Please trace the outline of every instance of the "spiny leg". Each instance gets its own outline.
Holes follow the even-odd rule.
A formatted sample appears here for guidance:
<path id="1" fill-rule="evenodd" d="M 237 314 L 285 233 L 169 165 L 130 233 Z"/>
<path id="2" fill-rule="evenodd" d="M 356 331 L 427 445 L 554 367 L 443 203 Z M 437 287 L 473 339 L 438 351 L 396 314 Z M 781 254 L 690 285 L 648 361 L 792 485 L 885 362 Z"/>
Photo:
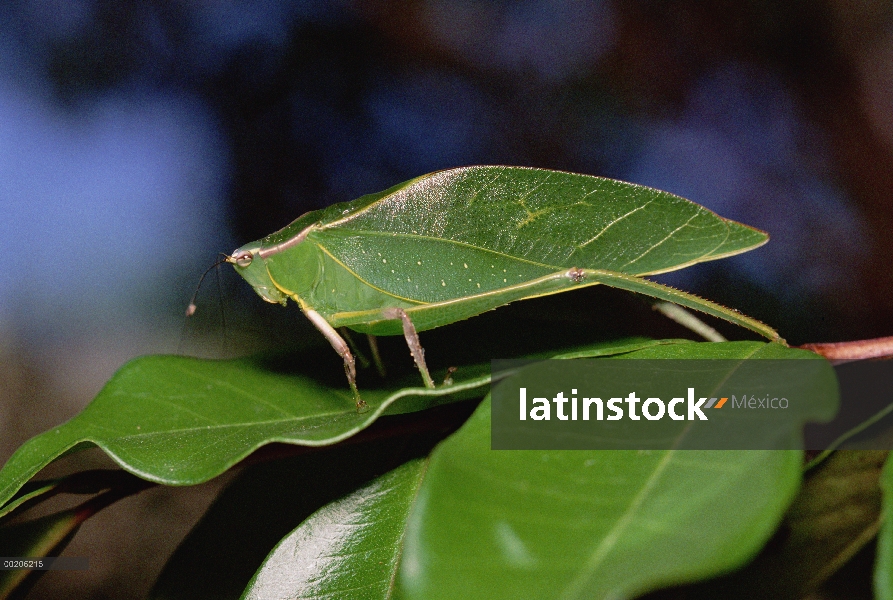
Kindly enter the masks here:
<path id="1" fill-rule="evenodd" d="M 382 316 L 386 319 L 400 319 L 402 323 L 405 339 L 412 355 L 425 383 L 426 387 L 431 388 L 435 387 L 434 383 L 427 368 L 424 357 L 424 351 L 422 347 L 416 330 L 411 320 L 405 311 L 401 308 L 387 308 L 382 311 Z"/>
<path id="2" fill-rule="evenodd" d="M 564 273 L 564 277 L 576 284 L 587 284 L 598 283 L 633 292 L 639 293 L 711 315 L 749 329 L 766 337 L 771 341 L 786 345 L 785 340 L 781 338 L 777 331 L 759 321 L 734 310 L 697 296 L 647 279 L 618 272 L 572 268 Z"/>
<path id="3" fill-rule="evenodd" d="M 368 409 L 367 404 L 360 397 L 356 383 L 356 371 L 355 360 L 346 342 L 337 332 L 320 314 L 313 310 L 305 307 L 303 311 L 308 318 L 313 324 L 326 338 L 330 343 L 334 349 L 344 360 L 344 367 L 347 378 L 355 399 L 357 412 L 363 412 Z"/>

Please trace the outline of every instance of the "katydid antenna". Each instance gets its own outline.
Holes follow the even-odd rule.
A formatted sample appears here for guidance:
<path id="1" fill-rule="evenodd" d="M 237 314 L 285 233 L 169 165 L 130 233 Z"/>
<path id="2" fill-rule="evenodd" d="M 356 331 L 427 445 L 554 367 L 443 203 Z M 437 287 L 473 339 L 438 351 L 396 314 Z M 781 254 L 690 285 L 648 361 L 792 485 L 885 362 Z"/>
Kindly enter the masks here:
<path id="1" fill-rule="evenodd" d="M 197 309 L 195 302 L 202 285 L 205 278 L 211 271 L 216 269 L 216 278 L 217 282 L 223 340 L 222 345 L 224 353 L 226 349 L 226 323 L 219 266 L 232 257 L 224 253 L 220 253 L 221 258 L 209 267 L 201 276 L 185 312 L 185 317 L 178 347 L 177 354 L 181 354 L 185 341 L 188 318 L 194 315 Z"/>

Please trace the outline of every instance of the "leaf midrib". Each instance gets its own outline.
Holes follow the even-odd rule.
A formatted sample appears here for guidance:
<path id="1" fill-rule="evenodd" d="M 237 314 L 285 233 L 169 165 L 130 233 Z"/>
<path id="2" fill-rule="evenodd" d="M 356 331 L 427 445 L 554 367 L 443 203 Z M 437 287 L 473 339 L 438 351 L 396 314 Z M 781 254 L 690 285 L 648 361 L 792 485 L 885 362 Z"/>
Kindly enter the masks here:
<path id="1" fill-rule="evenodd" d="M 576 598 L 585 583 L 616 546 L 621 536 L 626 530 L 647 498 L 647 493 L 653 489 L 669 465 L 671 460 L 679 451 L 675 448 L 670 448 L 650 475 L 623 514 L 590 555 L 585 566 L 580 573 L 571 583 L 562 596 L 564 598 Z M 751 359 L 765 346 L 758 346 L 745 356 L 741 358 L 739 362 Z M 679 436 L 683 437 L 688 429 L 688 427 Z M 728 380 L 730 373 L 724 380 Z"/>
<path id="2" fill-rule="evenodd" d="M 406 514 L 405 521 L 407 525 L 403 527 L 400 537 L 397 544 L 397 549 L 391 575 L 386 593 L 386 598 L 389 599 L 393 598 L 396 584 L 397 576 L 401 565 L 404 552 L 406 535 L 408 530 L 408 524 L 409 517 L 418 499 L 421 488 L 429 469 L 431 461 L 431 452 L 423 460 L 423 464 L 419 474 L 413 495 L 411 500 L 408 504 L 409 509 Z"/>
<path id="3" fill-rule="evenodd" d="M 269 425 L 322 418 L 322 419 L 353 414 L 353 410 L 344 410 L 326 413 L 315 413 L 311 415 L 294 415 L 288 418 L 272 419 L 262 421 L 216 424 L 211 424 L 158 431 L 141 432 L 132 434 L 118 434 L 114 440 L 128 440 L 160 435 L 225 429 L 235 427 L 245 428 L 263 425 Z M 413 396 L 426 397 L 439 397 L 457 393 L 485 385 L 491 378 L 490 374 L 456 384 L 449 387 L 430 390 L 426 388 L 406 388 L 386 397 L 376 409 L 365 415 L 365 420 L 360 422 L 358 426 L 370 419 L 376 418 L 393 403 L 405 397 Z M 105 427 L 94 422 L 86 422 L 86 426 L 113 432 L 118 430 Z M 346 393 L 343 398 L 349 398 Z"/>

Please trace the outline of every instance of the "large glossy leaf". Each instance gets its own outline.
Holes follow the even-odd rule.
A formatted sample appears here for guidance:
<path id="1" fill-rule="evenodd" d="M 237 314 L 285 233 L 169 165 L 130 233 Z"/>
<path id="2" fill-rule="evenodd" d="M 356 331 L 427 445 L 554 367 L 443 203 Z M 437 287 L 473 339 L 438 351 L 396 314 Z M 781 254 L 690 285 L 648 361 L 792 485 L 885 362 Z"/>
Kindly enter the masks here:
<path id="1" fill-rule="evenodd" d="M 359 415 L 341 373 L 332 360 L 333 372 L 312 365 L 312 374 L 283 372 L 284 365 L 274 360 L 250 359 L 215 361 L 173 356 L 147 356 L 127 363 L 106 385 L 90 405 L 75 418 L 26 442 L 0 470 L 0 505 L 7 502 L 19 488 L 45 465 L 73 448 L 96 444 L 127 470 L 143 478 L 164 484 L 185 485 L 201 483 L 223 472 L 263 445 L 276 442 L 313 446 L 330 445 L 350 437 L 369 426 L 382 415 L 421 410 L 443 403 L 484 395 L 490 383 L 489 364 L 461 367 L 453 376 L 454 384 L 431 389 L 414 387 L 418 375 L 409 380 L 398 379 L 382 387 L 363 389 L 363 397 L 371 409 Z M 652 340 L 637 339 L 588 346 L 588 355 L 609 354 L 664 343 Z"/>
<path id="2" fill-rule="evenodd" d="M 412 598 L 622 598 L 660 586 L 712 576 L 740 566 L 755 554 L 772 534 L 799 485 L 803 453 L 794 451 L 491 451 L 490 446 L 490 408 L 487 400 L 463 428 L 436 448 L 426 464 L 412 463 L 316 513 L 279 544 L 246 592 L 247 596 L 275 588 L 277 597 Z M 707 348 L 724 358 L 749 356 L 762 346 L 766 358 L 800 355 L 775 344 L 738 343 L 734 344 L 692 344 L 648 348 L 622 357 L 703 357 Z M 401 559 L 370 557 L 402 540 Z M 391 516 L 409 514 L 407 522 L 371 518 L 389 506 Z M 398 586 L 384 585 L 388 575 L 379 568 L 390 565 Z"/>
<path id="3" fill-rule="evenodd" d="M 242 597 L 253 600 L 272 598 L 391 598 L 394 592 L 408 514 L 421 485 L 427 464 L 426 459 L 418 459 L 407 463 L 315 513 L 280 543 L 267 558 Z"/>
<path id="4" fill-rule="evenodd" d="M 343 378 L 277 372 L 270 363 L 260 360 L 213 361 L 173 356 L 146 356 L 124 365 L 83 412 L 64 424 L 29 440 L 12 456 L 0 472 L 0 501 L 5 502 L 31 477 L 52 460 L 83 443 L 99 446 L 125 469 L 145 479 L 165 484 L 184 485 L 200 483 L 221 473 L 264 444 L 282 442 L 312 446 L 332 444 L 349 437 L 372 424 L 391 404 L 404 399 L 417 409 L 446 401 L 483 395 L 490 378 L 486 366 L 463 369 L 456 374 L 453 385 L 432 390 L 402 386 L 364 390 L 364 397 L 371 410 L 359 415 Z"/>
<path id="5" fill-rule="evenodd" d="M 525 452 L 513 460 L 527 464 L 526 468 L 499 459 L 484 461 L 479 444 L 447 446 L 434 464 L 410 523 L 401 580 L 409 598 L 451 598 L 478 594 L 490 598 L 602 598 L 625 597 L 657 586 L 714 575 L 742 564 L 766 542 L 797 486 L 799 453 L 780 451 L 665 451 L 642 453 L 621 451 L 592 453 Z M 477 437 L 483 437 L 487 423 L 481 418 Z M 474 466 L 467 461 L 472 452 L 481 462 Z M 483 486 L 483 476 L 494 483 Z"/>

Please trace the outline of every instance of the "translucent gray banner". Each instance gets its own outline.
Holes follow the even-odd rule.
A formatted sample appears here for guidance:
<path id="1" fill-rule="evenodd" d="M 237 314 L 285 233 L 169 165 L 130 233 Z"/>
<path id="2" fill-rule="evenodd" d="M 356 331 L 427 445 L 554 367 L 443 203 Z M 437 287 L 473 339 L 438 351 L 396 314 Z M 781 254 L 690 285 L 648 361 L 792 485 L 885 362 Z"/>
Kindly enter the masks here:
<path id="1" fill-rule="evenodd" d="M 492 361 L 495 383 L 493 388 L 491 448 L 496 449 L 795 449 L 816 445 L 804 443 L 804 424 L 831 422 L 840 407 L 837 374 L 827 361 L 806 359 L 786 360 L 642 360 L 578 359 L 534 362 Z M 838 435 L 823 431 L 819 445 L 826 448 Z"/>

